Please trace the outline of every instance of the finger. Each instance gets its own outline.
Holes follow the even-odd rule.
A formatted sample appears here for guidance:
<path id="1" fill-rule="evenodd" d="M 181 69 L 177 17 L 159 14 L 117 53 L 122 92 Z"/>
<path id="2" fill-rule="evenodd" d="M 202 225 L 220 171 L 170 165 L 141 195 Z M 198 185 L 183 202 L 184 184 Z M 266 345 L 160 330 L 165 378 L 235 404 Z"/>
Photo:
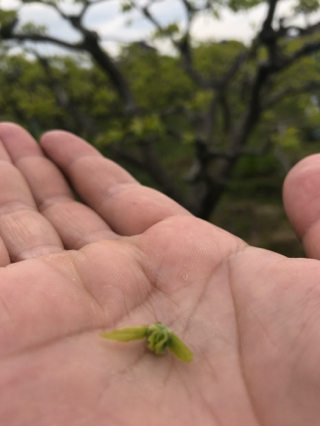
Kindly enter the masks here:
<path id="1" fill-rule="evenodd" d="M 0 267 L 4 267 L 10 264 L 10 259 L 8 251 L 2 238 L 0 236 Z M 0 143 L 0 170 L 2 162 L 5 162 L 10 163 L 11 161 L 10 157 L 7 152 L 3 146 L 1 142 Z"/>
<path id="2" fill-rule="evenodd" d="M 0 193 L 0 235 L 6 247 L 11 260 L 16 261 L 39 256 L 50 253 L 60 251 L 62 248 L 61 240 L 54 229 L 49 223 L 37 210 L 31 193 L 21 173 L 10 163 L 2 161 L 0 165 L 0 180 L 1 184 Z"/>
<path id="3" fill-rule="evenodd" d="M 298 236 L 302 241 L 306 254 L 310 257 L 320 259 L 320 155 L 318 154 L 306 158 L 299 162 L 289 173 L 285 180 L 283 190 L 283 195 L 284 205 L 289 219 Z"/>
<path id="4" fill-rule="evenodd" d="M 81 139 L 69 133 L 60 131 L 53 131 L 42 136 L 41 145 L 46 153 L 63 171 L 67 176 L 78 194 L 91 207 L 109 224 L 114 231 L 121 235 L 132 235 L 141 233 L 151 226 L 167 217 L 175 215 L 191 215 L 186 210 L 172 200 L 155 190 L 141 186 L 133 177 L 122 168 L 113 162 L 104 158 L 91 146 Z"/>
<path id="5" fill-rule="evenodd" d="M 93 211 L 83 204 L 76 201 L 65 179 L 59 169 L 49 160 L 44 155 L 40 147 L 29 134 L 25 130 L 18 126 L 9 123 L 0 125 L 0 135 L 14 165 L 20 170 L 27 182 L 32 193 L 38 209 L 43 216 L 45 216 L 57 231 L 65 247 L 69 249 L 78 249 L 89 243 L 103 239 L 116 238 L 114 234 L 102 219 Z"/>
<path id="6" fill-rule="evenodd" d="M 10 264 L 10 259 L 8 251 L 1 237 L 0 239 L 0 267 L 4 267 Z"/>

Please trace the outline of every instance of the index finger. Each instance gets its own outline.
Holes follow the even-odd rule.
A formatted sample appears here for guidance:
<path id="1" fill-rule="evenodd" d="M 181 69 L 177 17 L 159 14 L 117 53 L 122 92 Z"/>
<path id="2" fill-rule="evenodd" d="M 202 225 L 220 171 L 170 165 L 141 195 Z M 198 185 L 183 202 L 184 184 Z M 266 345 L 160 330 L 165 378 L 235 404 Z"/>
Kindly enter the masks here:
<path id="1" fill-rule="evenodd" d="M 127 172 L 121 167 L 112 161 L 103 157 L 97 150 L 80 138 L 70 133 L 63 131 L 51 131 L 43 136 L 41 140 L 41 146 L 46 153 L 63 171 L 80 197 L 94 210 L 101 216 L 116 233 L 127 236 L 139 234 L 160 221 L 170 216 L 179 215 L 192 215 L 188 211 L 171 199 L 155 190 L 141 185 Z"/>

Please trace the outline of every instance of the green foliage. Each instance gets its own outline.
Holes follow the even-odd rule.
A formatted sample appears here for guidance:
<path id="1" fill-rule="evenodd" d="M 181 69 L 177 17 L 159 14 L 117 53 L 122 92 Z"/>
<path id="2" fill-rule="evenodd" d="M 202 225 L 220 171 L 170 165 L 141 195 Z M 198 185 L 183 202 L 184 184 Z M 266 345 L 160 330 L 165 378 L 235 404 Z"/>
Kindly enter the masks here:
<path id="1" fill-rule="evenodd" d="M 125 12 L 123 13 L 131 11 L 133 9 L 133 5 L 130 3 L 126 2 L 122 2 L 121 5 L 122 12 Z"/>
<path id="2" fill-rule="evenodd" d="M 154 38 L 158 38 L 171 37 L 174 35 L 178 34 L 180 30 L 179 29 L 178 23 L 174 22 L 176 23 L 172 23 L 164 27 L 161 27 L 161 29 L 157 29 L 154 35 Z"/>
<path id="3" fill-rule="evenodd" d="M 289 149 L 293 149 L 297 150 L 301 148 L 301 140 L 299 136 L 299 129 L 295 127 L 291 126 L 292 127 L 288 127 L 282 132 L 281 133 L 272 135 L 272 140 L 275 144 L 280 146 L 280 147 Z"/>
<path id="4" fill-rule="evenodd" d="M 0 9 L 0 25 L 1 27 L 5 26 L 9 24 L 16 18 L 17 14 L 16 10 L 8 10 Z"/>
<path id="5" fill-rule="evenodd" d="M 306 117 L 307 121 L 310 126 L 320 126 L 320 111 L 319 107 L 314 105 L 310 105 L 309 108 L 306 109 Z"/>
<path id="6" fill-rule="evenodd" d="M 103 73 L 96 68 L 82 67 L 77 60 L 70 57 L 59 57 L 51 58 L 50 63 L 51 77 L 47 75 L 38 61 L 28 59 L 23 55 L 8 56 L 4 52 L 0 59 L 0 81 L 2 88 L 0 95 L 0 119 L 17 121 L 29 128 L 36 133 L 40 133 L 49 128 L 64 128 L 78 133 L 85 137 L 89 136 L 83 125 L 82 116 L 104 121 L 106 114 L 116 111 L 115 93 L 108 87 L 108 83 Z M 58 94 L 66 101 L 64 106 L 58 102 Z M 101 85 L 101 91 L 96 90 L 97 84 Z M 70 105 L 76 106 L 76 111 L 74 108 L 70 110 Z M 60 82 L 57 88 L 53 82 Z"/>
<path id="7" fill-rule="evenodd" d="M 204 90 L 198 90 L 200 91 L 195 91 L 194 97 L 188 102 L 186 104 L 190 109 L 200 111 L 204 111 L 208 106 L 213 96 L 212 93 Z"/>
<path id="8" fill-rule="evenodd" d="M 7 56 L 5 51 L 0 59 L 0 82 L 3 88 L 0 97 L 1 118 L 17 121 L 29 128 L 37 134 L 49 128 L 61 127 L 75 132 L 88 139 L 109 156 L 109 150 L 114 144 L 125 147 L 136 152 L 136 143 L 142 140 L 153 140 L 164 165 L 169 168 L 182 191 L 186 188 L 183 177 L 190 167 L 194 153 L 194 143 L 196 136 L 196 129 L 189 117 L 191 113 L 197 115 L 205 113 L 212 99 L 212 92 L 198 88 L 184 72 L 178 58 L 161 55 L 153 50 L 145 51 L 136 43 L 123 50 L 118 60 L 119 66 L 128 79 L 141 109 L 139 116 L 130 117 L 123 113 L 120 101 L 103 72 L 93 65 L 82 66 L 83 57 L 54 57 L 50 59 L 51 73 L 66 93 L 69 104 L 64 107 L 57 102 L 57 95 L 51 81 L 37 61 L 31 60 L 22 55 Z M 296 151 L 304 136 L 298 129 L 316 125 L 320 114 L 318 108 L 311 103 L 310 95 L 306 94 L 297 98 L 292 103 L 292 98 L 285 99 L 263 114 L 260 124 L 252 135 L 248 149 L 258 149 L 269 135 L 275 134 L 271 141 L 288 151 Z M 221 43 L 203 43 L 195 47 L 193 51 L 197 69 L 205 75 L 218 77 L 222 75 L 239 53 L 245 48 L 240 42 Z M 272 81 L 272 91 L 276 92 L 284 86 L 298 87 L 310 80 L 318 79 L 319 73 L 318 61 L 313 57 L 307 57 Z M 243 81 L 251 72 L 250 61 L 232 82 L 227 100 L 232 114 L 231 120 L 236 121 L 243 112 L 246 100 L 245 95 L 240 93 Z M 216 118 L 214 133 L 216 142 L 222 149 L 227 141 L 225 134 L 223 114 L 219 113 Z M 94 133 L 84 126 L 83 117 L 88 117 L 94 124 Z M 175 109 L 182 111 L 175 114 L 166 114 L 166 110 Z M 252 169 L 252 162 L 246 162 L 245 168 Z M 279 133 L 279 125 L 286 129 L 283 133 Z M 69 109 L 70 104 L 78 109 Z"/>
<path id="9" fill-rule="evenodd" d="M 202 72 L 205 76 L 210 77 L 218 77 L 222 75 L 228 68 L 237 55 L 245 49 L 243 43 L 236 41 L 227 41 L 218 43 L 205 42 L 198 45 L 194 50 L 194 59 L 196 68 Z"/>
<path id="10" fill-rule="evenodd" d="M 228 4 L 229 8 L 233 11 L 236 12 L 242 10 L 247 10 L 252 8 L 258 5 L 259 4 L 263 3 L 263 0 L 230 0 Z"/>
<path id="11" fill-rule="evenodd" d="M 300 0 L 296 6 L 294 7 L 294 11 L 297 13 L 302 13 L 306 15 L 313 13 L 319 10 L 320 5 L 320 1 L 318 0 Z"/>
<path id="12" fill-rule="evenodd" d="M 162 56 L 154 50 L 148 51 L 143 50 L 139 45 L 134 44 L 123 50 L 120 60 L 120 66 L 124 73 L 128 78 L 137 101 L 141 107 L 149 110 L 159 110 L 168 107 L 169 105 L 183 103 L 192 97 L 196 88 L 189 78 L 182 69 L 178 58 L 166 56 Z"/>
<path id="13" fill-rule="evenodd" d="M 137 117 L 132 120 L 131 124 L 130 129 L 135 136 L 139 139 L 144 139 L 152 135 L 163 135 L 165 130 L 162 124 L 158 115 L 156 114 L 152 114 L 141 118 Z"/>
<path id="14" fill-rule="evenodd" d="M 115 127 L 113 128 L 109 128 L 106 132 L 102 133 L 101 133 L 96 137 L 94 141 L 94 145 L 99 149 L 102 149 L 113 143 L 119 143 L 123 140 L 124 136 L 124 133 L 122 129 Z"/>
<path id="15" fill-rule="evenodd" d="M 219 13 L 221 9 L 230 9 L 235 12 L 242 10 L 247 10 L 252 8 L 260 4 L 265 0 L 207 0 L 203 1 L 195 0 L 188 1 L 192 9 L 195 10 L 200 9 L 205 6 L 207 10 L 213 12 L 214 16 L 219 17 Z"/>
<path id="16" fill-rule="evenodd" d="M 21 27 L 21 32 L 25 33 L 38 34 L 45 34 L 47 29 L 46 26 L 42 25 L 36 25 L 30 22 L 28 23 L 27 23 Z"/>

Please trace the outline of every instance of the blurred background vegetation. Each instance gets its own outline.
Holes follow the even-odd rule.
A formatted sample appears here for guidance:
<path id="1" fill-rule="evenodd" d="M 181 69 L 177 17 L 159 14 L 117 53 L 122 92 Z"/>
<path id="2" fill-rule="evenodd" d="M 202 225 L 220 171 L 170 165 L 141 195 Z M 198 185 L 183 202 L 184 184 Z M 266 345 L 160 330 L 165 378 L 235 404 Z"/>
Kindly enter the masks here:
<path id="1" fill-rule="evenodd" d="M 270 249 L 289 256 L 303 256 L 302 249 L 290 226 L 283 210 L 281 193 L 284 176 L 299 159 L 320 150 L 320 23 L 315 18 L 319 9 L 319 0 L 301 0 L 291 5 L 290 16 L 277 16 L 278 0 L 260 1 L 250 0 L 224 1 L 180 0 L 186 12 L 185 23 L 173 21 L 164 27 L 159 20 L 152 6 L 162 0 L 136 1 L 117 1 L 125 14 L 136 12 L 153 24 L 154 30 L 148 40 L 133 41 L 120 48 L 118 55 L 112 55 L 104 48 L 98 33 L 85 27 L 84 18 L 88 10 L 104 0 L 70 0 L 77 8 L 69 14 L 64 8 L 64 0 L 45 0 L 33 2 L 24 0 L 14 9 L 0 8 L 0 120 L 18 122 L 37 138 L 48 129 L 58 128 L 70 131 L 86 139 L 106 156 L 122 164 L 141 182 L 158 189 L 176 200 L 198 216 L 230 231 L 253 245 Z M 196 42 L 191 35 L 192 24 L 199 14 L 219 14 L 225 7 L 237 12 L 256 7 L 260 3 L 266 3 L 265 17 L 251 42 L 247 44 L 235 40 Z M 44 27 L 31 23 L 20 25 L 19 12 L 31 3 L 40 3 L 58 13 L 62 20 L 68 21 L 79 34 L 78 42 L 53 37 Z M 63 54 L 49 55 L 38 46 L 45 42 L 67 49 Z M 172 53 L 164 54 L 156 47 L 159 40 L 171 42 Z M 297 25 L 295 19 L 303 16 L 303 25 Z"/>

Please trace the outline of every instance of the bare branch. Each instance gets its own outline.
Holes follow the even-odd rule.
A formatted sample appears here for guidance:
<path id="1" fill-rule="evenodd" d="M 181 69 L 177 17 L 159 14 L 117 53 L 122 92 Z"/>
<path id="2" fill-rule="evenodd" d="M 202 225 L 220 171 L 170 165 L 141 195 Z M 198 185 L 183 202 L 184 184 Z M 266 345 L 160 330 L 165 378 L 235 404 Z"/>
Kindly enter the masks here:
<path id="1" fill-rule="evenodd" d="M 291 56 L 287 57 L 279 67 L 279 70 L 283 69 L 291 65 L 296 61 L 301 58 L 312 54 L 320 50 L 320 41 L 314 41 L 316 42 L 311 42 L 306 44 L 302 47 L 294 52 Z"/>
<path id="2" fill-rule="evenodd" d="M 314 81 L 313 81 L 299 87 L 287 87 L 274 94 L 265 101 L 263 102 L 262 107 L 263 109 L 267 109 L 272 107 L 277 103 L 281 101 L 286 97 L 290 96 L 294 96 L 302 93 L 311 92 L 315 90 L 320 88 L 320 82 Z"/>
<path id="3" fill-rule="evenodd" d="M 46 35 L 29 33 L 27 34 L 18 34 L 10 33 L 8 34 L 5 30 L 6 27 L 0 29 L 0 38 L 3 40 L 15 40 L 21 42 L 31 41 L 38 42 L 48 42 L 72 50 L 78 50 L 76 51 L 82 50 L 84 46 L 80 43 L 74 43 L 76 44 L 69 43 L 60 39 Z"/>
<path id="4" fill-rule="evenodd" d="M 269 4 L 268 11 L 267 15 L 264 21 L 262 31 L 268 30 L 268 29 L 272 27 L 275 11 L 278 1 L 279 0 L 269 0 Z"/>
<path id="5" fill-rule="evenodd" d="M 150 12 L 149 9 L 149 5 L 143 6 L 145 7 L 140 7 L 135 1 L 131 0 L 129 0 L 129 4 L 134 8 L 137 10 L 154 25 L 159 31 L 163 31 L 163 29 L 161 25 L 160 24 Z"/>
<path id="6" fill-rule="evenodd" d="M 187 24 L 185 34 L 185 38 L 190 32 L 191 26 L 193 19 L 198 11 L 188 0 L 181 0 L 181 1 L 185 8 L 186 12 L 187 20 Z"/>
<path id="7" fill-rule="evenodd" d="M 219 83 L 219 87 L 223 86 L 225 87 L 236 74 L 244 63 L 249 57 L 251 52 L 250 51 L 250 50 L 245 49 L 245 50 L 239 53 L 234 60 L 231 65 L 229 69 L 222 77 Z"/>
<path id="8" fill-rule="evenodd" d="M 287 34 L 290 30 L 294 30 L 297 31 L 298 35 L 298 37 L 309 36 L 314 34 L 320 31 L 320 22 L 317 22 L 316 24 L 310 25 L 305 28 L 300 28 L 302 27 L 292 25 L 285 28 Z"/>
<path id="9" fill-rule="evenodd" d="M 170 40 L 180 53 L 182 58 L 183 67 L 192 80 L 200 87 L 205 89 L 215 87 L 216 82 L 205 78 L 193 67 L 192 50 L 190 44 L 189 26 L 188 24 L 185 34 L 179 42 L 170 37 L 169 36 Z M 152 23 L 159 32 L 163 32 L 163 28 L 160 23 L 153 15 L 150 11 L 149 5 L 141 7 L 135 3 L 137 2 L 130 0 L 130 5 L 137 10 L 147 19 Z M 191 23 L 191 20 L 195 11 L 192 7 L 191 3 L 186 0 L 182 0 L 188 12 L 189 24 Z"/>
<path id="10" fill-rule="evenodd" d="M 159 156 L 155 151 L 153 142 L 155 141 L 149 138 L 148 139 L 142 140 L 139 143 L 143 157 L 144 168 L 148 171 L 149 175 L 153 178 L 155 182 L 161 186 L 162 190 L 165 194 L 169 196 L 179 203 L 185 206 L 185 200 L 184 200 L 174 181 L 166 169 L 159 160 Z"/>
<path id="11" fill-rule="evenodd" d="M 49 0 L 48 0 L 44 3 L 43 3 L 44 5 L 49 6 L 50 6 L 56 10 L 60 16 L 66 19 L 67 17 L 57 3 L 53 1 Z"/>
<path id="12" fill-rule="evenodd" d="M 219 103 L 221 107 L 223 119 L 223 130 L 225 134 L 229 134 L 229 133 L 231 129 L 231 123 L 232 123 L 230 106 L 226 97 L 225 94 L 221 94 L 219 97 Z"/>
<path id="13" fill-rule="evenodd" d="M 249 135 L 256 124 L 260 116 L 262 110 L 261 99 L 261 92 L 264 85 L 268 79 L 270 72 L 270 67 L 266 64 L 261 64 L 258 69 L 254 82 L 251 89 L 251 94 L 248 107 L 242 118 L 239 123 L 234 130 L 233 134 L 230 141 L 230 149 L 237 152 L 243 147 L 247 140 Z"/>
<path id="14" fill-rule="evenodd" d="M 200 74 L 193 66 L 193 62 L 192 51 L 190 44 L 190 38 L 188 34 L 187 36 L 183 37 L 181 41 L 176 44 L 178 48 L 182 57 L 183 65 L 184 69 L 193 81 L 200 87 L 204 89 L 214 88 L 217 87 L 218 83 L 216 80 L 211 79 L 207 79 Z"/>
<path id="15" fill-rule="evenodd" d="M 79 18 L 81 22 L 86 12 L 89 7 L 89 6 L 93 5 L 88 1 L 90 0 L 86 0 L 83 5 L 83 7 L 81 11 L 80 10 Z"/>
<path id="16" fill-rule="evenodd" d="M 269 4 L 268 11 L 266 18 L 264 21 L 259 37 L 260 41 L 265 44 L 268 50 L 269 54 L 269 60 L 273 63 L 277 63 L 278 53 L 278 48 L 277 44 L 278 38 L 277 32 L 274 30 L 272 25 L 274 17 L 276 7 L 278 0 L 269 0 Z"/>

